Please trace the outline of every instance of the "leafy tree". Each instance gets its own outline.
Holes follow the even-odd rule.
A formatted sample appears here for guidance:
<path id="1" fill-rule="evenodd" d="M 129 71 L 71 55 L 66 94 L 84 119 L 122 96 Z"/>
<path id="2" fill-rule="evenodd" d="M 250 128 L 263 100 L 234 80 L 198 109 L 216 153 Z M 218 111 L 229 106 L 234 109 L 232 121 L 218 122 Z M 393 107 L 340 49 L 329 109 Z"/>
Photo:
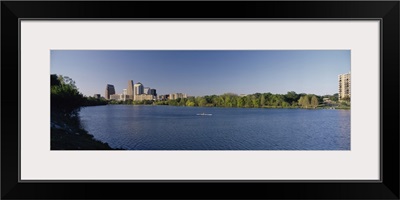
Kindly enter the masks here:
<path id="1" fill-rule="evenodd" d="M 253 105 L 253 107 L 258 108 L 260 105 L 260 98 L 258 98 L 256 97 L 260 95 L 251 95 L 251 101 Z"/>
<path id="2" fill-rule="evenodd" d="M 240 107 L 241 108 L 245 106 L 245 97 L 239 97 L 237 101 L 237 107 Z"/>
<path id="3" fill-rule="evenodd" d="M 51 75 L 51 109 L 55 111 L 62 112 L 67 115 L 76 114 L 79 109 L 85 102 L 83 95 L 79 92 L 76 86 L 74 81 L 68 77 L 53 75 Z"/>
<path id="4" fill-rule="evenodd" d="M 174 106 L 178 106 L 178 102 L 175 100 L 168 100 L 168 105 Z"/>
<path id="5" fill-rule="evenodd" d="M 288 102 L 298 101 L 299 97 L 299 96 L 296 92 L 292 91 L 288 92 L 287 93 L 284 97 L 284 99 L 287 103 Z"/>
<path id="6" fill-rule="evenodd" d="M 311 106 L 315 108 L 317 107 L 319 103 L 317 98 L 314 94 L 311 99 Z"/>
<path id="7" fill-rule="evenodd" d="M 288 102 L 284 101 L 282 103 L 282 107 L 286 108 L 291 106 L 290 105 Z"/>
<path id="8" fill-rule="evenodd" d="M 304 108 L 308 108 L 310 105 L 310 103 L 308 95 L 304 95 L 306 96 L 301 96 L 298 102 L 298 104 L 302 106 Z"/>
<path id="9" fill-rule="evenodd" d="M 186 106 L 195 106 L 195 103 L 193 101 L 189 100 L 186 102 Z"/>
<path id="10" fill-rule="evenodd" d="M 207 103 L 205 104 L 212 104 L 213 100 L 212 102 L 212 97 L 210 96 L 206 96 L 204 97 Z"/>
<path id="11" fill-rule="evenodd" d="M 332 101 L 336 101 L 334 102 L 338 101 L 338 93 L 336 93 L 330 97 L 331 102 Z"/>
<path id="12" fill-rule="evenodd" d="M 237 107 L 237 102 L 240 97 L 236 95 L 237 96 L 233 96 L 231 100 L 232 102 L 232 107 Z"/>
<path id="13" fill-rule="evenodd" d="M 307 95 L 303 97 L 303 105 L 306 109 L 307 108 L 310 106 L 310 99 L 308 95 Z"/>
<path id="14" fill-rule="evenodd" d="M 198 97 L 197 99 L 196 97 L 196 101 L 199 103 L 197 103 L 199 107 L 200 106 L 203 107 L 207 105 L 207 101 L 205 97 Z"/>
<path id="15" fill-rule="evenodd" d="M 217 99 L 217 106 L 220 106 L 221 107 L 225 105 L 225 100 L 223 96 L 218 96 Z"/>
<path id="16" fill-rule="evenodd" d="M 261 97 L 261 93 L 256 93 L 251 96 L 255 96 L 255 98 L 260 99 Z"/>
<path id="17" fill-rule="evenodd" d="M 51 76 L 51 86 L 60 86 L 61 84 L 61 83 L 57 75 L 55 74 L 51 74 L 50 78 Z"/>
<path id="18" fill-rule="evenodd" d="M 263 95 L 265 94 L 261 95 L 260 100 L 260 105 L 261 107 L 265 106 L 265 100 L 266 102 L 265 97 L 265 95 Z"/>
<path id="19" fill-rule="evenodd" d="M 224 106 L 227 107 L 232 107 L 232 103 L 230 95 L 225 95 Z"/>
<path id="20" fill-rule="evenodd" d="M 304 99 L 303 101 L 304 97 L 305 96 L 301 96 L 298 101 L 298 105 L 302 106 L 303 104 Z"/>
<path id="21" fill-rule="evenodd" d="M 253 107 L 252 100 L 250 95 L 247 95 L 245 99 L 244 97 L 245 102 L 243 103 L 245 103 L 245 107 L 248 108 L 249 108 Z"/>

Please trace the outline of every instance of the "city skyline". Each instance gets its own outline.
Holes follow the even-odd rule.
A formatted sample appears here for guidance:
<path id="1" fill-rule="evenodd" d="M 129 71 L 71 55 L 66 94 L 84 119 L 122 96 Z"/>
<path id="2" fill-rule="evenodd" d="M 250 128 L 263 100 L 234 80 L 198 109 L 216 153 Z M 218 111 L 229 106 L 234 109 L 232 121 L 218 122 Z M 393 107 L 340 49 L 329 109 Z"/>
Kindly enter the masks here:
<path id="1" fill-rule="evenodd" d="M 108 84 L 114 85 L 116 94 L 122 93 L 123 89 L 127 89 L 127 81 L 132 80 L 136 83 L 141 82 L 145 87 L 156 88 L 158 95 L 183 92 L 193 96 L 218 95 L 226 93 L 247 94 L 270 92 L 283 95 L 289 91 L 321 95 L 338 93 L 337 80 L 338 74 L 350 72 L 350 50 L 51 50 L 51 73 L 70 77 L 75 81 L 78 88 L 85 96 L 92 96 L 96 94 L 104 94 L 104 86 Z"/>

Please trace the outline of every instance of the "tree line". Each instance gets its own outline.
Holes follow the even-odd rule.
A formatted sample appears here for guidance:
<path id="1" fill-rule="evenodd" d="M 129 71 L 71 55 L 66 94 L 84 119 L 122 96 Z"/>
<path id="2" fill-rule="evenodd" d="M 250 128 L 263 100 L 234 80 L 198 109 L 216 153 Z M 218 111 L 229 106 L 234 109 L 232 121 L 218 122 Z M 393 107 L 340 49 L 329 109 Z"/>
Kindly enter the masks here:
<path id="1" fill-rule="evenodd" d="M 303 93 L 299 94 L 293 91 L 291 91 L 286 94 L 258 93 L 252 94 L 244 96 L 240 96 L 236 94 L 231 93 L 227 93 L 222 95 L 213 95 L 194 97 L 175 99 L 177 100 L 156 101 L 155 104 L 160 105 L 185 106 L 215 107 L 228 107 L 251 108 L 315 108 L 323 103 L 323 98 L 328 98 L 332 101 L 337 101 L 337 94 L 331 95 L 320 96 L 312 94 L 307 94 Z"/>

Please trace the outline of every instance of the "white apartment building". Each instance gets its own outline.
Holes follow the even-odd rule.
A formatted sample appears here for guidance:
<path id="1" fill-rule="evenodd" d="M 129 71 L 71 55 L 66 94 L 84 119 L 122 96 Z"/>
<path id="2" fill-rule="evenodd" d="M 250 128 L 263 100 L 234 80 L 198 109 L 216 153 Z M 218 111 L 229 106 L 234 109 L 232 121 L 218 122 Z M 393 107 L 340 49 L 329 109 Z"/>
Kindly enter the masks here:
<path id="1" fill-rule="evenodd" d="M 349 72 L 350 73 L 342 74 L 338 75 L 338 85 L 339 90 L 338 94 L 339 100 L 342 100 L 346 96 L 350 98 L 351 96 L 351 73 Z"/>

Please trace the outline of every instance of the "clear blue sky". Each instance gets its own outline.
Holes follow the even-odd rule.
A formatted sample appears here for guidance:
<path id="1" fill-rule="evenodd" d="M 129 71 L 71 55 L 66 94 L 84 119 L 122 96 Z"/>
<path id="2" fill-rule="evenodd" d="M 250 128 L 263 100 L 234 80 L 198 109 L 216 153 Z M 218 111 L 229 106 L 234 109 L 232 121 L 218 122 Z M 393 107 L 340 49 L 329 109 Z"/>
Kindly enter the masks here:
<path id="1" fill-rule="evenodd" d="M 155 88 L 158 94 L 181 93 L 186 93 L 191 96 L 198 96 L 227 93 L 248 94 L 269 92 L 279 94 L 284 94 L 291 90 L 297 93 L 309 93 L 321 95 L 338 93 L 338 74 L 350 72 L 350 50 L 144 50 L 51 50 L 51 74 L 68 76 L 74 80 L 80 92 L 87 96 L 91 96 L 98 93 L 103 96 L 107 84 L 114 84 L 117 93 L 122 93 L 123 89 L 127 88 L 128 80 L 132 80 L 136 83 L 140 82 L 146 87 Z"/>

